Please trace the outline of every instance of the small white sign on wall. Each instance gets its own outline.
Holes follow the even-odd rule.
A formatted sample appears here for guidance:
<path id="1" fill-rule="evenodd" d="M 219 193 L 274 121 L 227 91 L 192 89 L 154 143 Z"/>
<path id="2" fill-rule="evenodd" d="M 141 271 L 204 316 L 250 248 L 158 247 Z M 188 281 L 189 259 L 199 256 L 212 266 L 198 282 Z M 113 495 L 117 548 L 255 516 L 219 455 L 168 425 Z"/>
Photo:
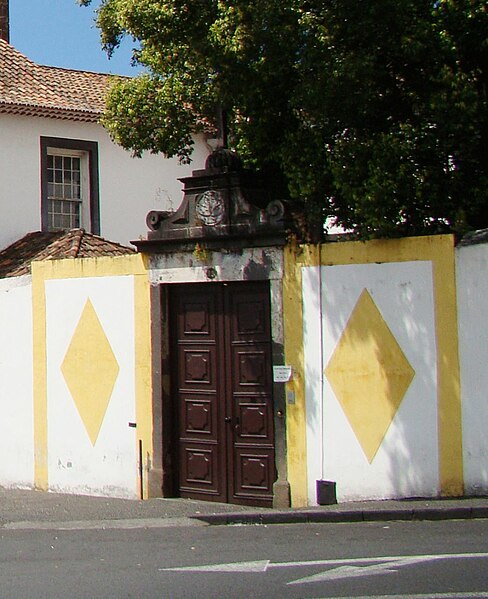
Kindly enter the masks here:
<path id="1" fill-rule="evenodd" d="M 282 365 L 274 365 L 273 368 L 273 381 L 276 383 L 284 383 L 288 382 L 292 379 L 293 371 L 292 366 Z"/>

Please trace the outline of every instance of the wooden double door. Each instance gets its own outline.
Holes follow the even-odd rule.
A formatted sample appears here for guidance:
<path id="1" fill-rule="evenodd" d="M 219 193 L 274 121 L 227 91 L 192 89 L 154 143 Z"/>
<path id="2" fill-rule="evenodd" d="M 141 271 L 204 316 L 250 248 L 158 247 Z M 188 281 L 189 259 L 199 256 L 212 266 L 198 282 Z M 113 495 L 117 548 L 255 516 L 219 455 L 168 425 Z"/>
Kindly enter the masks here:
<path id="1" fill-rule="evenodd" d="M 175 285 L 170 286 L 169 299 L 172 346 L 172 392 L 176 422 L 174 444 L 177 462 L 175 481 L 180 497 L 262 506 L 271 506 L 275 469 L 272 382 L 272 364 L 269 284 L 265 282 L 237 282 Z"/>

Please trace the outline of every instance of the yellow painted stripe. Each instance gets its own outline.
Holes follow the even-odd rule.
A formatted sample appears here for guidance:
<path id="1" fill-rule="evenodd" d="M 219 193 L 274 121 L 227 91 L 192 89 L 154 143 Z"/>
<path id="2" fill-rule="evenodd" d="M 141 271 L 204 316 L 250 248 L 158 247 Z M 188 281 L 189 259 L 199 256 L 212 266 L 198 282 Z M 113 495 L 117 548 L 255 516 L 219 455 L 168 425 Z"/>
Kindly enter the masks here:
<path id="1" fill-rule="evenodd" d="M 449 235 L 440 235 L 438 236 L 412 237 L 397 239 L 380 239 L 367 241 L 327 243 L 322 245 L 321 254 L 321 262 L 323 266 L 330 265 L 345 265 L 350 264 L 355 265 L 371 263 L 384 263 L 426 260 L 434 260 L 443 246 L 453 238 Z"/>
<path id="2" fill-rule="evenodd" d="M 293 365 L 293 381 L 287 384 L 287 390 L 295 392 L 295 404 L 288 404 L 286 409 L 287 421 L 287 460 L 292 506 L 297 507 L 307 505 L 307 458 L 306 435 L 306 412 L 304 366 L 303 331 L 302 284 L 302 267 L 318 265 L 319 253 L 319 248 L 314 246 L 305 246 L 301 247 L 291 244 L 285 248 L 284 256 L 285 272 L 283 284 L 284 330 L 285 346 L 284 351 L 286 364 Z"/>
<path id="3" fill-rule="evenodd" d="M 434 262 L 434 279 L 436 318 L 438 388 L 439 464 L 440 493 L 445 496 L 460 496 L 464 494 L 463 454 L 462 445 L 462 412 L 460 382 L 460 370 L 458 348 L 458 335 L 454 244 L 449 239 L 445 239 L 440 243 Z"/>
<path id="4" fill-rule="evenodd" d="M 135 333 L 135 376 L 137 439 L 142 442 L 143 472 L 143 497 L 147 498 L 149 494 L 149 483 L 147 475 L 150 467 L 154 462 L 153 455 L 154 450 L 153 443 L 152 381 L 151 332 L 151 311 L 150 286 L 147 272 L 134 277 Z"/>
<path id="5" fill-rule="evenodd" d="M 62 279 L 96 277 L 120 276 L 141 274 L 146 275 L 148 271 L 148 261 L 147 257 L 141 254 L 128 254 L 128 255 L 108 257 L 75 259 L 53 260 L 48 260 L 41 262 L 34 262 L 32 266 L 32 272 L 34 277 L 34 272 L 45 280 L 50 279 Z"/>

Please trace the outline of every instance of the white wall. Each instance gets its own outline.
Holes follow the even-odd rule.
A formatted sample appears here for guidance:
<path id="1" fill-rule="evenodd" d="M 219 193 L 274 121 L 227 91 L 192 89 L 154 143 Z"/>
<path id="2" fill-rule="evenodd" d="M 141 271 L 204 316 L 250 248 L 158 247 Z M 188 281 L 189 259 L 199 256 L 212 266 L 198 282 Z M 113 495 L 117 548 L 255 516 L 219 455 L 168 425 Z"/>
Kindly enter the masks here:
<path id="1" fill-rule="evenodd" d="M 176 179 L 191 175 L 191 170 L 204 168 L 208 148 L 201 137 L 196 145 L 191 165 L 181 165 L 176 158 L 170 160 L 148 153 L 141 159 L 131 157 L 130 153 L 115 145 L 101 126 L 94 123 L 81 123 L 52 119 L 28 117 L 0 114 L 0 221 L 2 225 L 0 232 L 0 250 L 29 232 L 40 229 L 40 137 L 45 136 L 98 142 L 99 154 L 101 233 L 105 238 L 125 244 L 148 234 L 145 219 L 148 212 L 153 209 L 164 210 L 177 209 L 182 199 L 181 183 Z"/>
<path id="2" fill-rule="evenodd" d="M 438 357 L 432 262 L 425 260 L 387 263 L 356 264 L 302 268 L 302 290 L 306 396 L 308 503 L 315 503 L 315 480 L 336 480 L 339 500 L 438 495 L 439 490 Z M 134 277 L 110 275 L 46 280 L 46 327 L 48 438 L 48 483 L 51 490 L 131 497 L 138 497 L 138 461 L 136 431 L 127 424 L 136 420 L 134 309 Z M 416 372 L 374 458 L 368 462 L 353 429 L 324 372 L 343 333 L 359 296 L 366 288 L 412 368 Z M 458 325 L 461 386 L 463 449 L 465 494 L 487 494 L 488 488 L 488 243 L 456 248 L 457 321 L 452 319 L 453 331 Z M 0 409 L 0 486 L 33 487 L 34 481 L 33 370 L 33 328 L 31 276 L 0 280 Z M 120 368 L 97 441 L 93 445 L 62 373 L 62 364 L 87 300 L 91 302 Z M 280 280 L 283 273 L 279 250 L 256 248 L 237 257 L 231 254 L 212 254 L 217 280 L 245 279 L 248 266 L 273 264 L 268 277 Z M 207 280 L 207 265 L 183 261 L 174 256 L 159 256 L 152 259 L 151 275 L 153 284 L 173 282 Z"/>
<path id="3" fill-rule="evenodd" d="M 33 119 L 20 117 L 15 118 L 1 113 L 0 120 L 0 219 L 2 225 L 0 231 L 0 250 L 29 232 L 40 229 L 40 144 L 39 140 L 42 120 L 37 122 Z"/>
<path id="4" fill-rule="evenodd" d="M 466 494 L 486 494 L 488 490 L 488 326 L 488 244 L 479 244 L 474 246 L 459 247 L 456 251 L 456 266 L 459 346 L 463 427 L 463 447 L 465 490 Z"/>
<path id="5" fill-rule="evenodd" d="M 13 279 L 0 280 L 0 330 L 1 334 L 0 359 L 0 486 L 31 487 L 34 483 L 33 401 L 32 297 L 30 275 Z"/>

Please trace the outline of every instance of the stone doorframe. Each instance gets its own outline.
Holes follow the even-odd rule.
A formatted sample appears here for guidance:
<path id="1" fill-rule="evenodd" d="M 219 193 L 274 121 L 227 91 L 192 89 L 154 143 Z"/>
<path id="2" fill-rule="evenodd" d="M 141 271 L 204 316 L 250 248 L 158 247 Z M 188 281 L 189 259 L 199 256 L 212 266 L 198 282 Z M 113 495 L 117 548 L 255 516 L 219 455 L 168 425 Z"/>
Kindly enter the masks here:
<path id="1" fill-rule="evenodd" d="M 153 447 L 162 447 L 162 453 L 155 452 L 153 464 L 149 473 L 149 491 L 151 496 L 172 496 L 174 492 L 169 462 L 171 451 L 169 445 L 171 441 L 170 429 L 171 425 L 170 401 L 165 401 L 170 395 L 169 340 L 167 336 L 168 307 L 166 290 L 168 285 L 176 283 L 203 283 L 268 280 L 270 287 L 272 349 L 273 365 L 284 364 L 283 311 L 283 290 L 282 286 L 284 263 L 282 247 L 231 248 L 207 250 L 203 257 L 198 251 L 178 251 L 152 254 L 148 257 L 152 299 L 153 411 L 154 416 Z M 273 488 L 273 507 L 290 507 L 290 488 L 287 480 L 285 402 L 285 387 L 283 383 L 273 383 L 276 466 L 277 478 Z"/>

